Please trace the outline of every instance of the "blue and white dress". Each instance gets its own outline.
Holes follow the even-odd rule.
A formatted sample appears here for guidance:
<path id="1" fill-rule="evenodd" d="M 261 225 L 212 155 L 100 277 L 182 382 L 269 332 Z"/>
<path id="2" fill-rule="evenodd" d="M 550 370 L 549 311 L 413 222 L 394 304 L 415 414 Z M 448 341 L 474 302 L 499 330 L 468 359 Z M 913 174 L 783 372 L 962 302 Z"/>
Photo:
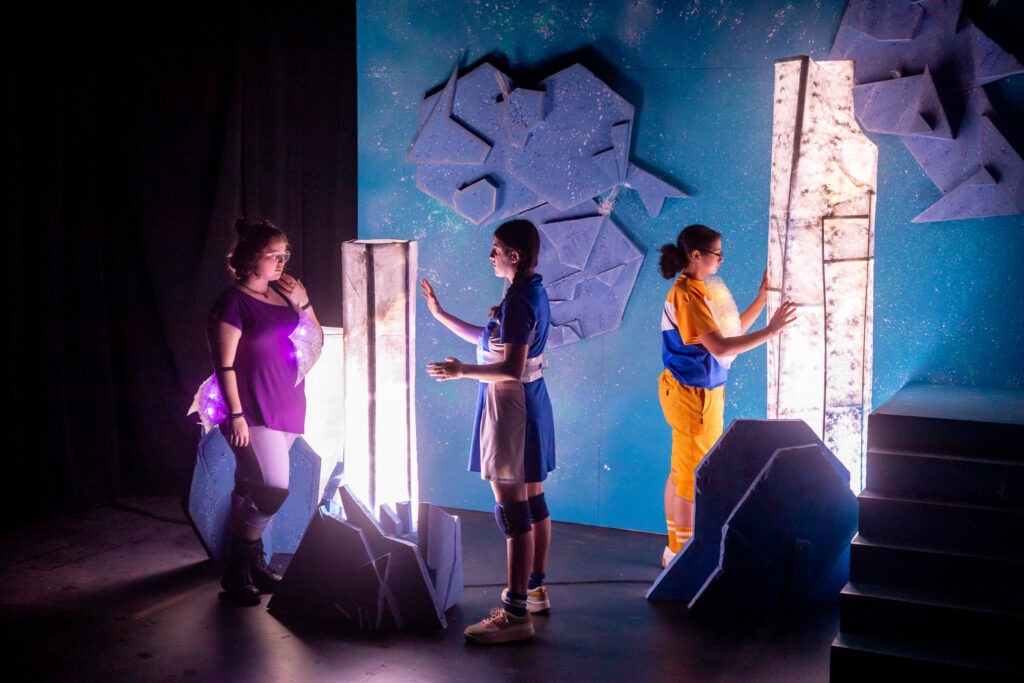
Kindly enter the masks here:
<path id="1" fill-rule="evenodd" d="M 526 369 L 519 380 L 480 383 L 469 469 L 481 473 L 482 479 L 504 483 L 541 482 L 555 467 L 555 448 L 552 410 L 542 373 L 546 364 L 543 353 L 550 326 L 550 305 L 539 274 L 527 280 L 517 281 L 510 286 L 497 318 L 491 320 L 483 331 L 477 345 L 477 360 L 481 365 L 503 361 L 505 343 L 529 345 Z"/>

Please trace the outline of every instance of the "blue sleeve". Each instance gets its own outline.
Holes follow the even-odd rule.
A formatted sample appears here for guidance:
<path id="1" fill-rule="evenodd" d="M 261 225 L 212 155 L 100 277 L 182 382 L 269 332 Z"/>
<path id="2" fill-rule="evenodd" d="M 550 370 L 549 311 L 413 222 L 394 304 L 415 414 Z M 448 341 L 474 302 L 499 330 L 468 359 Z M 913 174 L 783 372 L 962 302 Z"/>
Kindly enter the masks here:
<path id="1" fill-rule="evenodd" d="M 507 298 L 503 305 L 499 342 L 525 345 L 530 344 L 533 331 L 536 321 L 536 314 L 525 297 L 518 296 Z"/>

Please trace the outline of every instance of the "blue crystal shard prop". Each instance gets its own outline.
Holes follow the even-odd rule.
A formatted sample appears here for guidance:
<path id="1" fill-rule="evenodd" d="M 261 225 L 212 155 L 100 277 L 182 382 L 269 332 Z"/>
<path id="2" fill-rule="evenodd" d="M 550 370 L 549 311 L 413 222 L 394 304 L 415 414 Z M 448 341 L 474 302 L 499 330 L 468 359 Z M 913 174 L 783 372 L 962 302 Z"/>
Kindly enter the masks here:
<path id="1" fill-rule="evenodd" d="M 848 576 L 848 546 L 857 528 L 857 501 L 849 487 L 849 472 L 802 420 L 735 420 L 696 469 L 694 538 L 677 554 L 647 592 L 648 599 L 685 600 L 690 607 L 735 606 L 750 608 L 798 607 L 813 599 L 836 599 Z"/>
<path id="2" fill-rule="evenodd" d="M 854 107 L 860 123 L 869 131 L 898 135 L 945 196 L 913 220 L 923 222 L 1024 213 L 1024 162 L 1005 137 L 981 85 L 1024 71 L 1017 59 L 985 35 L 963 14 L 960 0 L 850 0 L 830 54 L 830 59 L 855 59 Z"/>
<path id="3" fill-rule="evenodd" d="M 212 559 L 222 561 L 226 559 L 229 539 L 229 522 L 231 493 L 234 487 L 235 456 L 218 428 L 203 435 L 197 450 L 196 463 L 187 499 L 186 514 L 202 545 Z M 321 459 L 303 438 L 298 437 L 290 450 L 289 495 L 262 536 L 267 555 L 293 553 L 298 547 L 311 515 L 317 505 L 320 481 Z"/>
<path id="4" fill-rule="evenodd" d="M 418 528 L 413 531 L 409 505 L 400 505 L 396 512 L 382 505 L 380 523 L 347 486 L 329 491 L 315 513 L 279 587 L 268 605 L 271 612 L 280 617 L 295 616 L 367 631 L 444 629 L 447 624 L 444 612 L 456 604 L 463 592 L 460 520 L 429 503 L 419 503 Z"/>

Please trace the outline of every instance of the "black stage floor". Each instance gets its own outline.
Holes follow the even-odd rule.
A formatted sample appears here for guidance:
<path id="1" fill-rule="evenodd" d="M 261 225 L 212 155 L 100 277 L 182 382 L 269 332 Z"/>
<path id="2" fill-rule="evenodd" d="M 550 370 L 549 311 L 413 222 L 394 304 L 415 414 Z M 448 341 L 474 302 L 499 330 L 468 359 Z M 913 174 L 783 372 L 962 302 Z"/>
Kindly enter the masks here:
<path id="1" fill-rule="evenodd" d="M 0 622 L 4 668 L 18 680 L 121 681 L 433 681 L 521 680 L 614 681 L 827 681 L 830 644 L 838 629 L 838 603 L 819 606 L 801 614 L 695 613 L 676 603 L 650 603 L 642 596 L 658 573 L 662 536 L 556 522 L 548 573 L 551 615 L 535 617 L 536 637 L 530 642 L 487 647 L 465 644 L 461 630 L 486 615 L 504 584 L 504 543 L 489 513 L 452 510 L 463 518 L 465 589 L 463 600 L 448 613 L 449 629 L 439 633 L 366 635 L 274 618 L 264 607 L 241 608 L 218 600 L 217 575 L 181 513 L 179 501 L 168 498 L 139 498 L 94 508 L 74 516 L 34 525 L 0 537 Z"/>

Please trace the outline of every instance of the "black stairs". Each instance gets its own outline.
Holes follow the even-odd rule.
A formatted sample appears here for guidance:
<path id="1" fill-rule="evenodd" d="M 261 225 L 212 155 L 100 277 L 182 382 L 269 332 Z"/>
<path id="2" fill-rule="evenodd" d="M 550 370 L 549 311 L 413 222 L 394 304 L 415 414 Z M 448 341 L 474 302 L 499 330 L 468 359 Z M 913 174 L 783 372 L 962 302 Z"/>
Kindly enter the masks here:
<path id="1" fill-rule="evenodd" d="M 998 680 L 1024 677 L 1024 392 L 916 384 L 905 387 L 869 417 L 866 486 L 859 499 L 859 531 L 851 545 L 850 583 L 841 592 L 840 632 L 832 644 L 830 670 L 832 681 L 888 680 L 917 674 L 973 680 Z"/>

